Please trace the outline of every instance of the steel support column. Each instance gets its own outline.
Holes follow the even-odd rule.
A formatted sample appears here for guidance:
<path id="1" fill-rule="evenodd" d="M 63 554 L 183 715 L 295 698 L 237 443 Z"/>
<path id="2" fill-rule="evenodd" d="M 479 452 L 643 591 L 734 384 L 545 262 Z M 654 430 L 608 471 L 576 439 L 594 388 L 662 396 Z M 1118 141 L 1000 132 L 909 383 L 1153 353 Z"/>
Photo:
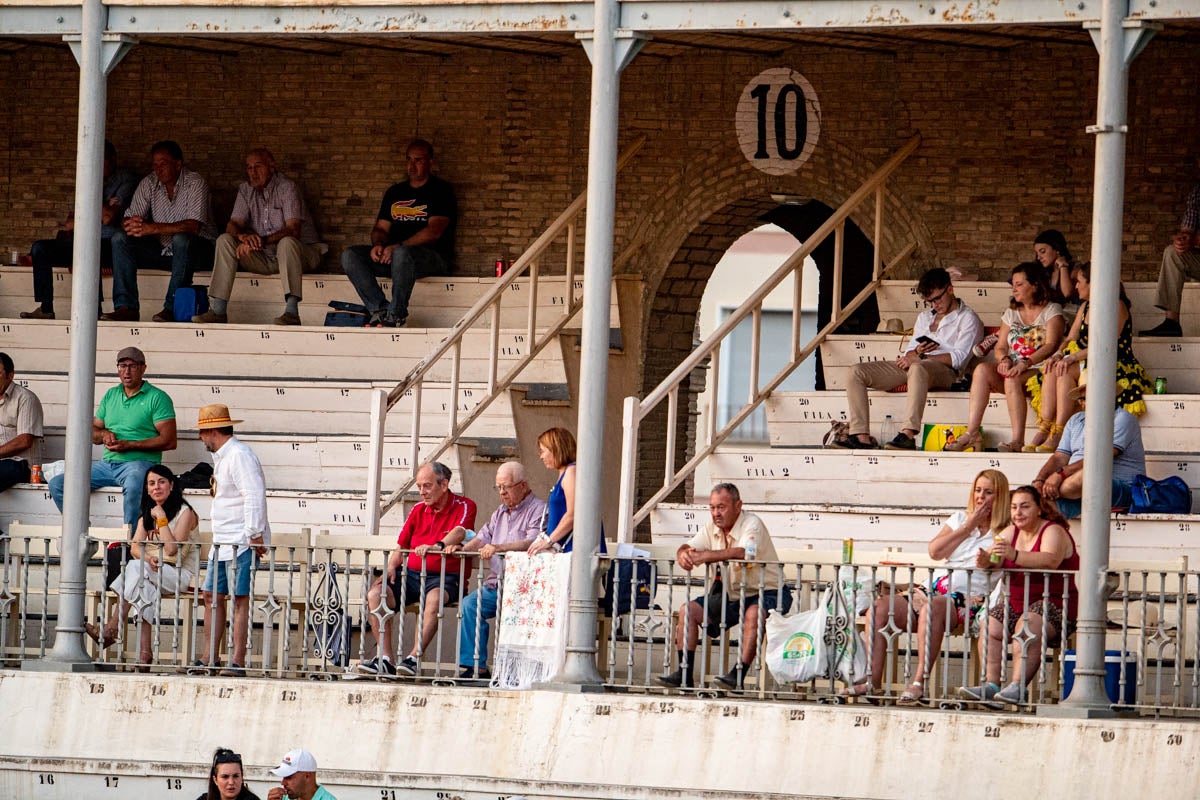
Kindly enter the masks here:
<path id="1" fill-rule="evenodd" d="M 1081 563 L 1078 577 L 1079 603 L 1075 681 L 1071 695 L 1062 703 L 1065 713 L 1093 716 L 1107 714 L 1111 704 L 1105 692 L 1106 578 L 1109 559 L 1113 432 L 1123 212 L 1128 81 L 1128 65 L 1144 45 L 1147 29 L 1125 23 L 1129 0 L 1104 0 L 1098 35 L 1093 32 L 1099 53 L 1097 122 L 1087 130 L 1096 135 L 1092 228 L 1090 316 L 1085 434 L 1086 449 L 1081 536 L 1076 537 Z"/>
<path id="2" fill-rule="evenodd" d="M 620 70 L 625 59 L 619 57 L 617 43 L 618 3 L 614 0 L 600 0 L 595 3 L 595 25 L 589 53 L 592 63 L 583 308 L 579 391 L 577 475 L 574 510 L 575 525 L 570 587 L 569 626 L 566 660 L 556 683 L 596 685 L 602 681 L 595 662 L 598 609 L 595 553 L 600 543 L 609 335 L 609 310 L 612 273 Z"/>

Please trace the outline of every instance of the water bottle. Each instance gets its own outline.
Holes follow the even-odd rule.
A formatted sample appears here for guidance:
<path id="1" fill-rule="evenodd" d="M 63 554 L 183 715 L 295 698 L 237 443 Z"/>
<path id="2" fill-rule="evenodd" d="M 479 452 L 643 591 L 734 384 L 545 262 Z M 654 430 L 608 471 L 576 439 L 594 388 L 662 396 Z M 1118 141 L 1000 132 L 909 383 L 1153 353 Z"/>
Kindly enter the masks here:
<path id="1" fill-rule="evenodd" d="M 465 533 L 464 544 L 471 541 L 477 535 L 476 531 L 469 529 L 465 529 Z"/>
<path id="2" fill-rule="evenodd" d="M 881 429 L 880 444 L 885 444 L 892 441 L 895 437 L 897 433 L 896 426 L 892 416 L 890 414 L 885 416 Z"/>
<path id="3" fill-rule="evenodd" d="M 748 539 L 745 548 L 745 559 L 751 561 L 756 560 L 757 550 L 757 546 L 756 537 L 752 536 Z"/>

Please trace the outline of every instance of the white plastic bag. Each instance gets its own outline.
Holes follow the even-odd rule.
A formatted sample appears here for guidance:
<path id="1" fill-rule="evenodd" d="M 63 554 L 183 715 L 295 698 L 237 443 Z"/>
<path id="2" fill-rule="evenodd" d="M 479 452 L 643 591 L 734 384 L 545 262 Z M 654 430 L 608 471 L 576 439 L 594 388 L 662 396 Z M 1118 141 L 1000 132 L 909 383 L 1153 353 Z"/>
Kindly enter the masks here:
<path id="1" fill-rule="evenodd" d="M 65 461 L 59 460 L 54 462 L 42 463 L 42 479 L 47 483 L 53 478 L 63 474 L 65 470 Z"/>
<path id="2" fill-rule="evenodd" d="M 856 624 L 857 613 L 848 613 L 853 598 L 851 592 L 847 592 L 839 578 L 839 592 L 828 591 L 822 596 L 821 606 L 827 609 L 828 622 L 825 643 L 835 663 L 835 673 L 839 679 L 850 684 L 857 683 L 868 678 L 868 670 L 865 644 Z"/>
<path id="3" fill-rule="evenodd" d="M 806 682 L 827 674 L 826 628 L 830 613 L 823 602 L 815 609 L 786 616 L 773 611 L 769 614 L 765 624 L 767 642 L 766 657 L 767 668 L 779 683 Z"/>
<path id="4" fill-rule="evenodd" d="M 847 607 L 853 607 L 856 615 L 860 615 L 864 613 L 870 608 L 874 601 L 875 580 L 870 567 L 860 567 L 856 568 L 849 565 L 841 565 L 838 570 L 837 580 L 839 588 L 845 600 Z"/>

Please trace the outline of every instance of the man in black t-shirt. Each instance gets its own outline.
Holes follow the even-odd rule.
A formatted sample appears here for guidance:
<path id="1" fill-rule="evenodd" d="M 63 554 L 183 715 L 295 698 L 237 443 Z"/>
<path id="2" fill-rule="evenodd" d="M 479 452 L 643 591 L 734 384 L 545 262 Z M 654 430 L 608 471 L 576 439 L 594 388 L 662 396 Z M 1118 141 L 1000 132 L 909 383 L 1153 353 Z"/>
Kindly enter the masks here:
<path id="1" fill-rule="evenodd" d="M 448 275 L 453 267 L 453 249 L 457 212 L 456 200 L 450 183 L 431 175 L 433 163 L 433 145 L 418 138 L 409 144 L 406 151 L 407 181 L 395 184 L 386 191 L 374 226 L 370 235 L 371 245 L 351 246 L 342 253 L 342 266 L 369 313 L 368 327 L 399 327 L 405 324 L 408 314 L 408 303 L 416 278 Z M 392 282 L 392 299 L 389 305 L 376 278 L 390 275 Z"/>

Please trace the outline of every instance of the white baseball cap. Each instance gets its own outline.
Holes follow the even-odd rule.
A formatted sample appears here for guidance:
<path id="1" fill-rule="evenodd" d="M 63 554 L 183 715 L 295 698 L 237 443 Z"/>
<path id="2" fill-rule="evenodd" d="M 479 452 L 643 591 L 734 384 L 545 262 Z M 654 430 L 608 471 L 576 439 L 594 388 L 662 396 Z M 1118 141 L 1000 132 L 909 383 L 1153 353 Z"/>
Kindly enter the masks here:
<path id="1" fill-rule="evenodd" d="M 317 766 L 315 759 L 311 753 L 302 749 L 295 749 L 285 754 L 280 765 L 270 772 L 275 775 L 282 778 L 289 777 L 299 772 L 316 772 Z"/>

